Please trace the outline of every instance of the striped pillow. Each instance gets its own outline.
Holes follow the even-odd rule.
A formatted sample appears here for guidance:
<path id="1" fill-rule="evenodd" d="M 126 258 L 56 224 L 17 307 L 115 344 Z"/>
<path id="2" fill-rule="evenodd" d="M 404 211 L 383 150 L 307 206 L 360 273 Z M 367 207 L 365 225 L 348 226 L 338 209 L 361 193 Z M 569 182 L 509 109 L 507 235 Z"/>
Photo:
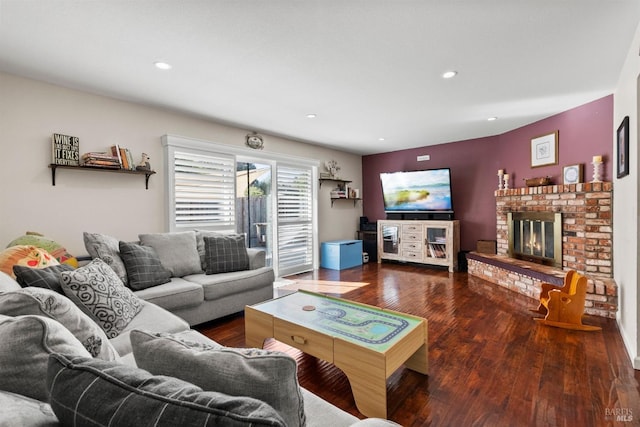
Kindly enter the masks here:
<path id="1" fill-rule="evenodd" d="M 172 377 L 154 376 L 146 371 L 127 365 L 80 357 L 68 357 L 61 354 L 52 354 L 49 358 L 47 381 L 51 407 L 62 425 L 110 425 L 122 427 L 132 426 L 239 426 L 286 426 L 285 422 L 271 406 L 258 400 L 246 397 L 235 397 L 216 392 L 206 392 L 192 384 Z"/>

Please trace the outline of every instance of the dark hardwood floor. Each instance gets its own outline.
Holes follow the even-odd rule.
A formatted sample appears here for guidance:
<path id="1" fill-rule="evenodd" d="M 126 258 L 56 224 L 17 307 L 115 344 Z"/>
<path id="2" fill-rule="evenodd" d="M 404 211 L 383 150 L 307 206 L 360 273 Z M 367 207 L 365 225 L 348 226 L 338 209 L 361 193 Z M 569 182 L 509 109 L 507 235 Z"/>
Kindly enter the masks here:
<path id="1" fill-rule="evenodd" d="M 640 426 L 640 374 L 633 370 L 615 321 L 586 315 L 584 323 L 603 327 L 602 331 L 590 332 L 565 330 L 539 325 L 533 321 L 530 309 L 536 306 L 535 301 L 464 273 L 452 273 L 423 266 L 369 263 L 364 266 L 343 271 L 321 270 L 288 278 L 367 282 L 371 284 L 338 296 L 360 302 L 424 317 L 428 320 L 430 371 L 428 377 L 402 367 L 387 380 L 389 419 L 406 426 Z M 343 373 L 332 365 L 271 339 L 264 347 L 287 352 L 298 360 L 300 385 L 346 411 L 363 418 L 355 406 L 348 381 Z M 244 347 L 244 317 L 240 314 L 202 325 L 196 328 L 223 345 Z"/>

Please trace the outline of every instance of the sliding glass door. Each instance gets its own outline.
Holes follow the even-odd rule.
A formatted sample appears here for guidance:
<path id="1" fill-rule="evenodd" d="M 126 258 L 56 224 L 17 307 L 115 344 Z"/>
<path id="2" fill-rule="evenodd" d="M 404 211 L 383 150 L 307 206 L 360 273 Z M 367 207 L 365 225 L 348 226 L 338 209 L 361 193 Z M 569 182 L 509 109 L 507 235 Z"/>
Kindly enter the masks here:
<path id="1" fill-rule="evenodd" d="M 271 206 L 272 202 L 271 186 L 272 180 L 272 164 L 256 161 L 248 161 L 244 158 L 238 156 L 236 164 L 236 231 L 245 235 L 247 247 L 258 248 L 266 252 L 267 265 L 272 265 L 272 210 Z"/>

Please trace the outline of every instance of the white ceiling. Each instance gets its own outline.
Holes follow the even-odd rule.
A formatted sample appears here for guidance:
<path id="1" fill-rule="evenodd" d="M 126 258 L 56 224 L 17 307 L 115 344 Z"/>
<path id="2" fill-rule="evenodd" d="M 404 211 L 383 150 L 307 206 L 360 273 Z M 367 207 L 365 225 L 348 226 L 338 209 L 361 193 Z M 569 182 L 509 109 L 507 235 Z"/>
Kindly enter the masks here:
<path id="1" fill-rule="evenodd" d="M 264 133 L 324 145 L 364 155 L 499 134 L 613 93 L 640 17 L 640 0 L 235 0 L 0 0 L 0 70 L 130 101 L 169 108 Z M 167 61 L 174 68 L 162 72 L 153 66 L 155 61 Z M 440 75 L 449 69 L 460 72 L 454 79 L 444 80 Z M 316 119 L 305 118 L 308 113 L 318 114 Z"/>

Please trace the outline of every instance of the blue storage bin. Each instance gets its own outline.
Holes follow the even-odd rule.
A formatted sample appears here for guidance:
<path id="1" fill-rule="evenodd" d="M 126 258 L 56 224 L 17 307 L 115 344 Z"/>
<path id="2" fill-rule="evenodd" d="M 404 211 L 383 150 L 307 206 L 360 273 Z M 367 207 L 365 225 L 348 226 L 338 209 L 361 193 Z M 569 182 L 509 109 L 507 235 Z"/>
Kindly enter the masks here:
<path id="1" fill-rule="evenodd" d="M 340 270 L 362 265 L 362 240 L 339 240 L 335 241 L 329 241 L 321 243 L 321 267 L 336 270 Z"/>

